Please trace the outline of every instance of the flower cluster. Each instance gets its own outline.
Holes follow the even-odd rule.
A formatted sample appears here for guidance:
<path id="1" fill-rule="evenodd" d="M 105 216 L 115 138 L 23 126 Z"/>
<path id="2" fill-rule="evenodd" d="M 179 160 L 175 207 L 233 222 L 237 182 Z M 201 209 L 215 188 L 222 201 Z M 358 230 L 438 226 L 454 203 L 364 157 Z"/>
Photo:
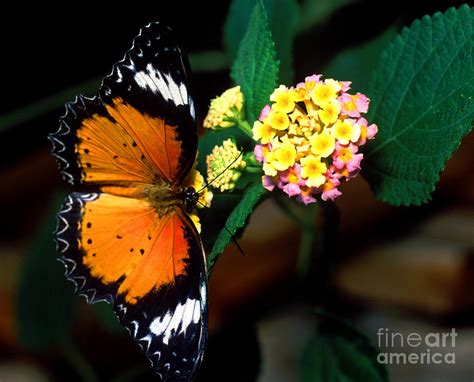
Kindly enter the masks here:
<path id="1" fill-rule="evenodd" d="M 203 127 L 215 130 L 230 127 L 236 124 L 231 120 L 236 119 L 240 119 L 243 103 L 243 95 L 240 89 L 240 85 L 227 90 L 221 95 L 212 100 L 208 113 L 203 123 Z"/>
<path id="2" fill-rule="evenodd" d="M 198 202 L 197 200 L 196 208 L 210 207 L 213 198 L 213 194 L 205 185 L 204 178 L 201 173 L 197 169 L 193 169 L 189 174 L 185 180 L 184 183 L 185 186 L 192 187 L 199 192 Z M 200 220 L 194 210 L 193 213 L 188 214 L 195 225 L 198 232 L 201 232 L 201 227 Z"/>
<path id="3" fill-rule="evenodd" d="M 259 118 L 253 125 L 253 138 L 260 143 L 256 145 L 254 152 L 256 159 L 263 164 L 264 175 L 262 180 L 265 188 L 272 191 L 276 186 L 290 196 L 305 204 L 316 202 L 318 194 L 324 200 L 333 200 L 342 194 L 338 189 L 342 179 L 349 180 L 358 174 L 363 154 L 359 153 L 359 148 L 376 135 L 378 127 L 374 124 L 369 125 L 367 120 L 360 115 L 368 111 L 369 98 L 359 92 L 354 95 L 348 93 L 351 83 L 338 81 L 331 79 L 322 80 L 320 75 L 313 75 L 306 78 L 304 83 L 299 83 L 296 87 L 288 88 L 282 85 L 274 91 L 270 98 L 271 104 L 264 107 Z"/>
<path id="4" fill-rule="evenodd" d="M 246 163 L 243 159 L 241 154 L 236 145 L 231 139 L 226 139 L 221 146 L 215 146 L 211 153 L 206 157 L 207 169 L 207 183 L 218 189 L 222 192 L 231 190 L 235 188 L 237 182 L 246 166 Z"/>

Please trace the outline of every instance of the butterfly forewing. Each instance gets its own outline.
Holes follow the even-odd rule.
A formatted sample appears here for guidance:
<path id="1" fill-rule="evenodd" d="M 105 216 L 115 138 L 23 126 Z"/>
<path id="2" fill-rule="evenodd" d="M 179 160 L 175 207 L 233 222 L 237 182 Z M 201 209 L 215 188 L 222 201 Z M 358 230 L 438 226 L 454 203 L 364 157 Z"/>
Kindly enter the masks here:
<path id="1" fill-rule="evenodd" d="M 49 137 L 53 144 L 53 154 L 57 159 L 64 179 L 72 184 L 127 185 L 131 183 L 148 183 L 158 177 L 179 185 L 190 171 L 196 157 L 197 137 L 193 100 L 189 92 L 189 66 L 185 57 L 176 43 L 169 29 L 155 22 L 142 29 L 135 39 L 132 47 L 120 62 L 114 65 L 111 74 L 104 78 L 99 92 L 101 96 L 90 99 L 80 96 L 73 102 L 66 105 L 66 113 L 60 120 L 60 129 Z"/>
<path id="2" fill-rule="evenodd" d="M 150 24 L 136 37 L 132 48 L 103 81 L 98 97 L 91 99 L 79 96 L 75 102 L 66 105 L 66 114 L 61 118 L 59 131 L 50 136 L 54 154 L 65 179 L 73 185 L 85 185 L 91 189 L 91 194 L 75 193 L 68 196 L 58 216 L 57 243 L 68 278 L 74 282 L 79 292 L 91 303 L 102 300 L 112 303 L 121 323 L 126 327 L 142 348 L 162 380 L 191 380 L 198 370 L 207 338 L 207 282 L 203 249 L 199 234 L 179 201 L 164 206 L 150 199 L 145 189 L 165 184 L 178 189 L 190 171 L 196 155 L 197 136 L 193 105 L 188 88 L 188 64 L 168 29 L 158 24 Z"/>
<path id="3" fill-rule="evenodd" d="M 134 138 L 142 143 L 150 159 L 170 182 L 180 183 L 189 171 L 195 159 L 197 145 L 194 104 L 189 92 L 189 77 L 190 71 L 187 58 L 176 43 L 169 29 L 154 23 L 143 29 L 134 40 L 132 47 L 121 61 L 114 65 L 112 73 L 104 79 L 100 91 L 101 98 L 106 103 L 111 115 L 123 124 L 143 125 L 150 124 L 152 131 L 146 128 L 139 134 L 135 134 Z M 164 156 L 149 140 L 150 135 L 161 138 L 158 148 L 166 148 Z M 190 130 L 194 130 L 194 136 L 190 135 Z"/>

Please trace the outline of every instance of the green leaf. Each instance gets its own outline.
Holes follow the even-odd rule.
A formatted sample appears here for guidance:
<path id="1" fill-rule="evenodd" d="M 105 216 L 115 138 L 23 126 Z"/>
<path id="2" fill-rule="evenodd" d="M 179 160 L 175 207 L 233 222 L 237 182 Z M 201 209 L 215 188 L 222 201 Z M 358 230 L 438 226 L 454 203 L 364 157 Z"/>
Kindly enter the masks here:
<path id="1" fill-rule="evenodd" d="M 189 55 L 189 59 L 190 63 L 193 73 L 209 73 L 227 69 L 230 65 L 227 55 L 223 51 L 213 50 L 209 50 L 207 51 L 203 51 L 191 53 Z"/>
<path id="2" fill-rule="evenodd" d="M 211 272 L 214 265 L 218 258 L 232 238 L 232 235 L 236 235 L 237 231 L 245 226 L 251 213 L 257 204 L 266 192 L 260 181 L 251 184 L 248 188 L 246 188 L 240 200 L 228 217 L 225 224 L 225 228 L 221 229 L 212 249 L 208 254 L 207 260 L 209 273 Z"/>
<path id="3" fill-rule="evenodd" d="M 361 382 L 380 382 L 389 381 L 388 371 L 385 366 L 377 361 L 378 352 L 371 344 L 367 337 L 362 334 L 345 322 L 327 313 L 320 311 L 316 312 L 320 319 L 318 327 L 318 332 L 308 343 L 302 355 L 301 368 L 301 382 Z"/>
<path id="4" fill-rule="evenodd" d="M 349 4 L 353 0 L 305 0 L 302 1 L 300 13 L 301 15 L 298 25 L 298 31 L 299 33 L 307 31 L 313 27 L 329 20 L 331 15 L 343 7 Z"/>
<path id="5" fill-rule="evenodd" d="M 56 214 L 63 200 L 63 194 L 54 198 L 50 211 L 44 223 L 40 228 L 29 249 L 25 254 L 21 271 L 17 299 L 17 314 L 18 330 L 20 341 L 25 348 L 32 351 L 44 351 L 67 344 L 70 340 L 76 298 L 74 293 L 72 284 L 67 281 L 64 275 L 64 266 L 57 261 L 57 255 L 53 238 L 53 233 L 56 227 Z"/>
<path id="6" fill-rule="evenodd" d="M 372 99 L 368 120 L 377 124 L 379 131 L 377 138 L 369 143 L 363 165 L 363 172 L 377 198 L 395 205 L 418 205 L 429 200 L 446 162 L 459 146 L 462 138 L 471 130 L 474 117 L 474 61 L 473 57 L 474 35 L 474 10 L 465 5 L 457 9 L 451 8 L 443 14 L 439 13 L 416 21 L 396 38 L 384 53 L 377 68 L 369 95 Z"/>
<path id="7" fill-rule="evenodd" d="M 275 44 L 277 57 L 280 61 L 280 81 L 288 85 L 292 84 L 293 78 L 293 43 L 298 24 L 300 12 L 298 3 L 294 0 L 263 0 L 270 28 Z M 257 2 L 256 0 L 234 0 L 231 4 L 224 28 L 224 44 L 229 55 L 233 60 L 237 54 L 239 44 L 243 37 L 247 28 L 251 13 Z M 280 27 L 285 24 L 284 28 Z"/>
<path id="8" fill-rule="evenodd" d="M 373 73 L 378 63 L 382 51 L 387 45 L 396 36 L 396 26 L 391 26 L 380 35 L 364 44 L 344 51 L 337 55 L 322 72 L 325 78 L 334 78 L 340 80 L 349 80 L 353 83 L 351 86 L 354 92 L 361 92 L 366 93 L 369 88 L 369 84 Z"/>
<path id="9" fill-rule="evenodd" d="M 279 64 L 276 58 L 275 46 L 270 32 L 264 7 L 262 1 L 259 0 L 255 6 L 250 18 L 247 30 L 239 46 L 238 53 L 231 70 L 231 76 L 235 83 L 240 85 L 245 98 L 245 106 L 246 118 L 251 125 L 258 117 L 261 110 L 269 101 L 269 97 L 277 85 L 278 77 Z"/>

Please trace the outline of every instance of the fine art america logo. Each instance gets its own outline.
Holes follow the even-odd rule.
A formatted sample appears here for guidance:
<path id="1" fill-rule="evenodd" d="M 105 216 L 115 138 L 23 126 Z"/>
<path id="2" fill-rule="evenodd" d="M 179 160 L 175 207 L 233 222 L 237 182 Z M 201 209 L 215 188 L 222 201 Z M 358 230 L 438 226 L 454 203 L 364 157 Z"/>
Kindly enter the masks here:
<path id="1" fill-rule="evenodd" d="M 453 327 L 450 332 L 432 332 L 423 334 L 415 333 L 408 333 L 392 332 L 385 328 L 379 328 L 377 333 L 378 347 L 386 351 L 378 354 L 377 361 L 382 364 L 455 364 L 455 344 L 457 333 Z"/>

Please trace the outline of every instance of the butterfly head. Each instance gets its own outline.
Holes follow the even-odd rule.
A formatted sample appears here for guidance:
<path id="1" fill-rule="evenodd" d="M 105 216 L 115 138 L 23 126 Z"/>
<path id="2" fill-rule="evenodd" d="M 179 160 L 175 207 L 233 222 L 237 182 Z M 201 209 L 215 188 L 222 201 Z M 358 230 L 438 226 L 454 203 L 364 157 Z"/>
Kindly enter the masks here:
<path id="1" fill-rule="evenodd" d="M 183 188 L 183 199 L 185 208 L 187 212 L 192 212 L 196 206 L 198 202 L 199 197 L 199 193 L 195 190 L 195 188 L 191 186 L 187 186 Z"/>

